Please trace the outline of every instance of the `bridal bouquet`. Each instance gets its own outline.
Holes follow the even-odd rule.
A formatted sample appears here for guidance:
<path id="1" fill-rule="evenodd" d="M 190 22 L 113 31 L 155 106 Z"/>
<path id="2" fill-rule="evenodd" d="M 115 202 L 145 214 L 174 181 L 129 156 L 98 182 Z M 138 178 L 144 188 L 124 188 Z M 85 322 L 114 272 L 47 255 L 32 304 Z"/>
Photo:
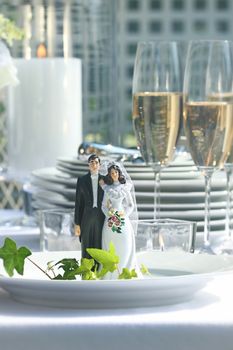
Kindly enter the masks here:
<path id="1" fill-rule="evenodd" d="M 18 83 L 17 75 L 17 71 L 15 67 L 9 50 L 5 42 L 11 47 L 13 40 L 21 40 L 23 37 L 23 31 L 16 26 L 13 22 L 6 18 L 0 13 L 0 88 L 10 85 L 17 85 Z"/>
<path id="2" fill-rule="evenodd" d="M 121 229 L 125 224 L 124 213 L 113 209 L 112 208 L 109 212 L 108 225 L 112 230 L 113 232 L 122 233 Z"/>

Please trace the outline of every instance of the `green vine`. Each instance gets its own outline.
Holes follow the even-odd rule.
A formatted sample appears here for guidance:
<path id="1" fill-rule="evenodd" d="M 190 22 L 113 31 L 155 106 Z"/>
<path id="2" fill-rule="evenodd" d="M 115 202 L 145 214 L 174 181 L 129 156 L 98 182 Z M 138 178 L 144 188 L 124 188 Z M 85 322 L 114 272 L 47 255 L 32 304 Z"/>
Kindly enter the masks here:
<path id="1" fill-rule="evenodd" d="M 3 261 L 4 268 L 9 276 L 12 277 L 15 271 L 22 275 L 24 274 L 24 265 L 26 259 L 47 276 L 50 280 L 75 280 L 76 276 L 80 276 L 83 280 L 97 280 L 102 279 L 107 273 L 117 271 L 118 273 L 118 279 L 130 279 L 139 277 L 134 269 L 131 270 L 124 268 L 119 272 L 119 258 L 116 254 L 115 247 L 111 241 L 108 251 L 100 249 L 90 248 L 86 250 L 92 258 L 90 259 L 82 258 L 80 262 L 74 258 L 65 258 L 55 263 L 51 261 L 47 263 L 47 269 L 45 270 L 41 267 L 29 257 L 33 253 L 26 247 L 22 247 L 18 248 L 15 241 L 7 237 L 4 242 L 4 244 L 0 249 L 0 257 Z M 148 274 L 147 268 L 142 264 L 141 269 L 141 274 Z M 102 267 L 98 268 L 96 262 Z M 57 269 L 62 272 L 56 273 Z"/>

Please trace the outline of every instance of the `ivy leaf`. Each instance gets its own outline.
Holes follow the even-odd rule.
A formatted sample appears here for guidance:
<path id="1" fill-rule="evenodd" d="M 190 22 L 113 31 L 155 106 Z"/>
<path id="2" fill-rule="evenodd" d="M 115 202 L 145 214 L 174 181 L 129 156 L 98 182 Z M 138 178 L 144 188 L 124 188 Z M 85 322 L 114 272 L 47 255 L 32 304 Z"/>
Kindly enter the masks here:
<path id="1" fill-rule="evenodd" d="M 100 270 L 100 271 L 97 272 L 97 279 L 102 279 L 109 271 L 109 269 L 104 267 L 103 266 Z"/>
<path id="2" fill-rule="evenodd" d="M 59 274 L 52 279 L 54 280 L 64 280 L 63 276 L 60 274 Z"/>
<path id="3" fill-rule="evenodd" d="M 14 269 L 15 270 L 21 275 L 23 275 L 24 271 L 24 267 L 25 259 L 32 254 L 30 250 L 29 249 L 25 247 L 20 247 L 18 250 L 15 241 L 7 237 L 4 242 L 4 244 L 0 249 L 0 258 L 4 260 L 3 261 L 4 267 L 9 276 L 12 277 L 14 273 Z"/>
<path id="4" fill-rule="evenodd" d="M 140 270 L 142 274 L 146 274 L 150 275 L 150 273 L 147 267 L 143 264 L 141 264 L 140 269 Z"/>
<path id="5" fill-rule="evenodd" d="M 92 258 L 100 264 L 101 264 L 102 268 L 100 272 L 99 271 L 97 275 L 99 278 L 104 276 L 105 274 L 109 272 L 113 272 L 117 269 L 117 265 L 119 262 L 119 258 L 116 254 L 115 248 L 113 243 L 111 242 L 110 241 L 109 251 L 93 248 L 87 248 L 87 251 Z"/>
<path id="6" fill-rule="evenodd" d="M 77 260 L 73 258 L 65 258 L 61 260 L 56 263 L 55 266 L 59 265 L 59 264 L 61 265 L 57 268 L 61 268 L 65 271 L 73 270 L 77 268 L 78 266 L 79 268 L 79 264 Z"/>
<path id="7" fill-rule="evenodd" d="M 95 263 L 94 259 L 81 258 L 81 265 L 74 271 L 75 275 L 81 275 L 83 280 L 97 280 L 96 271 L 97 270 L 93 271 L 92 270 L 95 265 Z"/>
<path id="8" fill-rule="evenodd" d="M 88 271 L 82 274 L 82 279 L 85 280 L 94 280 L 98 279 L 96 273 L 92 271 Z"/>
<path id="9" fill-rule="evenodd" d="M 136 272 L 135 269 L 130 270 L 127 268 L 123 268 L 122 272 L 119 276 L 118 279 L 130 279 L 138 277 Z"/>
<path id="10" fill-rule="evenodd" d="M 73 258 L 66 258 L 57 262 L 54 266 L 58 266 L 59 269 L 63 269 L 64 272 L 62 276 L 61 274 L 58 275 L 54 278 L 52 279 L 59 279 L 70 280 L 74 280 L 76 275 L 75 271 L 79 268 L 79 264 L 77 260 Z"/>
<path id="11" fill-rule="evenodd" d="M 75 259 L 63 259 L 54 264 L 52 261 L 47 263 L 47 271 L 52 271 L 54 275 L 54 278 L 52 278 L 36 264 L 32 260 L 28 259 L 51 279 L 64 280 L 74 280 L 76 275 L 81 275 L 83 280 L 95 280 L 102 277 L 109 272 L 113 272 L 118 268 L 119 258 L 116 254 L 116 250 L 112 241 L 109 246 L 109 251 L 101 250 L 103 249 L 88 248 L 87 251 L 93 259 L 81 259 L 81 263 Z M 5 238 L 4 244 L 0 249 L 0 259 L 3 259 L 3 264 L 5 269 L 9 276 L 13 276 L 15 270 L 23 276 L 25 259 L 33 253 L 26 247 L 17 248 L 16 242 L 9 238 Z M 119 279 L 129 279 L 137 277 L 136 271 L 123 268 L 122 272 L 119 276 Z M 59 274 L 55 277 L 54 267 L 56 266 L 63 271 L 63 275 Z M 145 265 L 141 264 L 141 273 L 149 273 Z M 97 272 L 96 260 L 101 266 L 101 270 Z"/>
<path id="12" fill-rule="evenodd" d="M 54 261 L 51 261 L 47 262 L 47 271 L 52 270 L 53 269 L 55 265 L 54 266 Z"/>
<path id="13" fill-rule="evenodd" d="M 79 269 L 78 267 L 75 271 L 75 273 L 78 275 L 82 275 L 88 272 L 90 272 L 95 265 L 95 263 L 94 259 L 83 258 L 81 259 L 81 263 L 79 267 Z"/>
<path id="14" fill-rule="evenodd" d="M 92 248 L 87 248 L 87 251 L 92 258 L 104 266 L 112 266 L 113 270 L 112 272 L 110 268 L 110 270 L 112 273 L 115 269 L 115 264 L 118 264 L 119 262 L 119 257 L 116 255 L 115 248 L 112 242 L 110 242 L 109 251 L 104 250 L 100 249 Z"/>
<path id="15" fill-rule="evenodd" d="M 94 266 L 95 266 L 95 262 L 94 259 L 92 259 L 82 258 L 81 260 L 81 264 L 79 268 L 79 270 L 81 273 L 84 272 L 91 271 Z"/>

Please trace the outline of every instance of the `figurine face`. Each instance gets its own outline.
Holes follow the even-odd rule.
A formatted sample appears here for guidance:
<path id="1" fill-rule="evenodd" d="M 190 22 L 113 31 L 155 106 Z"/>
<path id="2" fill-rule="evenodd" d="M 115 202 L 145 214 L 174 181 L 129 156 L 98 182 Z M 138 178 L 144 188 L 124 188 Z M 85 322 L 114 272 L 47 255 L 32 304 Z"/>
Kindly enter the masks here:
<path id="1" fill-rule="evenodd" d="M 92 174 L 98 173 L 100 167 L 100 163 L 99 163 L 98 159 L 93 159 L 95 160 L 92 160 L 88 163 L 90 171 Z"/>
<path id="2" fill-rule="evenodd" d="M 119 177 L 119 173 L 118 170 L 112 169 L 111 169 L 110 173 L 111 177 L 114 182 L 117 181 L 118 181 Z"/>

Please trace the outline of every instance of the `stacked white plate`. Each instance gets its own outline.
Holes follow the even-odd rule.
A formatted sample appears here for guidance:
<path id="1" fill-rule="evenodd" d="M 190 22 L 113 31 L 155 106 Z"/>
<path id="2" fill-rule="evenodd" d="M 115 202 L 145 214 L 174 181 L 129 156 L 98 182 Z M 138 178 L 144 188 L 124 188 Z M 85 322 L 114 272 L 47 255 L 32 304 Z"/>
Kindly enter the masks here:
<path id="1" fill-rule="evenodd" d="M 161 197 L 160 216 L 163 218 L 168 218 L 188 220 L 197 222 L 198 231 L 203 231 L 204 223 L 204 203 L 205 197 L 203 177 L 190 159 L 190 157 L 177 157 L 175 161 L 168 167 L 163 169 L 161 176 Z M 76 182 L 78 177 L 82 176 L 87 173 L 88 169 L 87 162 L 73 158 L 66 158 L 62 157 L 57 159 L 57 164 L 56 168 L 46 168 L 33 171 L 32 176 L 32 185 L 35 190 L 32 196 L 32 206 L 36 209 L 60 207 L 69 208 L 74 208 Z M 136 164 L 126 162 L 124 164 L 134 183 L 139 215 L 139 219 L 153 219 L 154 187 L 154 177 L 153 170 L 148 166 L 142 163 Z M 214 231 L 224 230 L 225 224 L 226 202 L 226 178 L 223 170 L 215 173 L 212 180 L 211 201 L 211 230 Z"/>

